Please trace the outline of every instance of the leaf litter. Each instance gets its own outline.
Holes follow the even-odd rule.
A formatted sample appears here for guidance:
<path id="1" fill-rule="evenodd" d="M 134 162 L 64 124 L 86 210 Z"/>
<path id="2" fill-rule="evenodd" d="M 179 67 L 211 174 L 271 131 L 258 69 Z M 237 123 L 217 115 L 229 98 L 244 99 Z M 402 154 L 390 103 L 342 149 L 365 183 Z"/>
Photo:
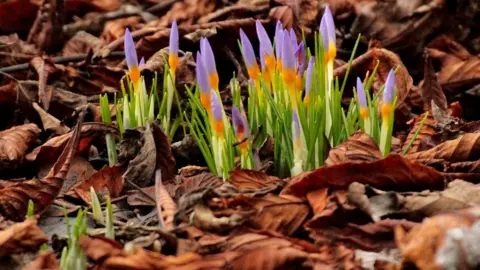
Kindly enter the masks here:
<path id="1" fill-rule="evenodd" d="M 79 259 L 86 255 L 89 269 L 407 269 L 478 269 L 480 169 L 479 86 L 479 27 L 475 20 L 480 11 L 475 1 L 311 1 L 212 1 L 208 0 L 144 1 L 127 4 L 114 0 L 82 1 L 34 1 L 8 0 L 0 4 L 0 112 L 4 114 L 0 121 L 0 262 L 18 269 L 67 269 L 63 252 L 77 250 Z M 390 154 L 385 155 L 376 135 L 365 131 L 359 120 L 342 140 L 326 143 L 321 167 L 313 167 L 293 177 L 276 174 L 278 157 L 290 153 L 277 151 L 284 138 L 261 137 L 262 131 L 272 129 L 268 124 L 249 134 L 254 167 L 244 168 L 240 158 L 233 161 L 229 173 L 223 176 L 212 171 L 202 147 L 190 130 L 201 112 L 191 109 L 190 97 L 196 89 L 198 65 L 197 51 L 205 52 L 203 37 L 207 37 L 216 60 L 218 92 L 228 118 L 239 103 L 242 112 L 250 96 L 248 79 L 252 71 L 243 67 L 244 50 L 239 50 L 240 28 L 250 39 L 255 52 L 264 45 L 255 35 L 257 18 L 270 38 L 274 37 L 277 20 L 293 33 L 292 38 L 312 47 L 327 5 L 332 12 L 337 55 L 332 73 L 344 91 L 339 100 L 346 113 L 359 97 L 353 78 L 359 76 L 370 99 L 383 94 L 390 70 L 395 69 L 396 103 Z M 159 116 L 168 103 L 152 102 L 152 113 L 156 119 L 141 126 L 127 126 L 135 116 L 126 117 L 124 107 L 114 103 L 134 89 L 124 78 L 132 78 L 128 52 L 122 52 L 126 27 L 131 30 L 139 60 L 146 59 L 139 71 L 145 80 L 145 93 L 168 97 L 172 82 L 177 91 L 172 97 L 170 120 Z M 176 70 L 171 74 L 172 47 L 168 48 L 174 21 L 178 24 L 179 46 Z M 116 140 L 117 163 L 109 164 L 109 141 Z M 102 94 L 109 97 L 110 123 L 103 118 Z M 360 33 L 358 48 L 349 66 L 348 61 Z M 373 112 L 380 115 L 385 104 L 382 100 Z M 177 132 L 165 128 L 165 123 L 171 120 Z M 246 141 L 231 141 L 233 149 Z M 75 218 L 81 209 L 85 219 Z M 79 235 L 72 241 L 72 228 Z M 206 136 L 210 130 L 203 129 L 201 135 Z M 274 122 L 287 123 L 281 117 Z M 99 213 L 103 218 L 92 222 Z"/>

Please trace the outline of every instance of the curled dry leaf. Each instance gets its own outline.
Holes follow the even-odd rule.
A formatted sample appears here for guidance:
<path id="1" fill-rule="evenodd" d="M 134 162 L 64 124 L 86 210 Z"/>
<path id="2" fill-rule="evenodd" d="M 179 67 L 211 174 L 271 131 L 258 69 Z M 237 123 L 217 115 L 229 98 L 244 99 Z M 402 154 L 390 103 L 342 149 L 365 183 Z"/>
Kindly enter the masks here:
<path id="1" fill-rule="evenodd" d="M 289 6 L 278 6 L 280 7 L 275 7 L 270 10 L 269 17 L 272 21 L 280 21 L 282 24 L 284 28 L 289 29 L 297 25 L 295 15 L 293 9 Z"/>
<path id="2" fill-rule="evenodd" d="M 238 188 L 243 189 L 253 189 L 253 190 L 270 187 L 281 187 L 286 183 L 277 177 L 268 175 L 264 172 L 253 170 L 236 170 L 229 173 L 229 180 L 231 184 Z"/>
<path id="3" fill-rule="evenodd" d="M 440 61 L 441 63 L 441 70 L 437 73 L 438 81 L 449 94 L 454 94 L 469 89 L 477 84 L 480 80 L 480 57 L 477 55 L 472 55 L 461 45 L 450 39 L 442 36 L 440 39 L 431 43 L 428 47 L 428 52 L 431 57 Z"/>
<path id="4" fill-rule="evenodd" d="M 9 129 L 0 132 L 0 169 L 15 168 L 22 163 L 25 157 L 26 151 L 33 145 L 40 134 L 41 130 L 34 124 L 26 124 L 24 125 L 16 126 Z"/>
<path id="5" fill-rule="evenodd" d="M 174 216 L 177 208 L 176 204 L 171 197 L 162 182 L 162 178 L 161 171 L 157 169 L 155 179 L 155 197 L 157 209 L 157 212 L 161 227 L 165 228 L 168 230 L 172 230 L 174 227 Z"/>
<path id="6" fill-rule="evenodd" d="M 58 135 L 62 135 L 70 131 L 70 130 L 71 129 L 64 125 L 56 118 L 50 114 L 48 113 L 43 109 L 35 102 L 33 104 L 33 107 L 38 113 L 42 122 L 43 128 L 45 130 L 50 130 L 54 132 L 54 133 Z"/>
<path id="7" fill-rule="evenodd" d="M 249 221 L 253 227 L 261 229 L 279 232 L 288 236 L 293 234 L 301 226 L 308 215 L 310 210 L 305 201 L 293 196 L 287 195 L 283 195 L 277 196 L 272 194 L 268 194 L 260 198 L 253 198 L 249 201 L 257 211 L 258 214 L 251 217 Z"/>
<path id="8" fill-rule="evenodd" d="M 420 144 L 423 138 L 434 135 L 436 132 L 435 126 L 437 122 L 433 118 L 432 114 L 429 113 L 422 126 L 421 125 L 424 117 L 425 117 L 426 113 L 416 117 L 409 121 L 409 124 L 413 125 L 409 132 L 405 141 L 402 147 L 402 152 L 406 149 L 420 127 L 421 126 L 420 130 L 407 152 L 407 154 L 414 153 L 418 152 Z"/>
<path id="9" fill-rule="evenodd" d="M 431 101 L 435 102 L 438 107 L 444 111 L 448 109 L 447 99 L 438 80 L 435 72 L 433 66 L 432 61 L 429 55 L 428 56 L 428 51 L 425 51 L 424 56 L 425 60 L 424 69 L 424 76 L 423 85 L 421 82 L 422 95 L 424 102 L 427 107 L 430 107 Z"/>
<path id="10" fill-rule="evenodd" d="M 48 237 L 37 225 L 37 220 L 33 219 L 27 219 L 20 223 L 16 223 L 10 227 L 0 232 L 0 258 L 13 254 L 20 253 L 28 251 L 32 251 L 38 248 L 42 244 L 48 241 Z"/>
<path id="11" fill-rule="evenodd" d="M 47 87 L 47 82 L 51 74 L 57 71 L 56 70 L 55 65 L 51 59 L 39 57 L 34 57 L 30 62 L 31 66 L 33 67 L 36 72 L 38 76 L 38 97 L 41 104 L 45 111 L 48 111 L 52 97 L 52 93 L 53 89 L 52 87 Z"/>
<path id="12" fill-rule="evenodd" d="M 412 191 L 412 190 L 435 189 L 443 188 L 444 184 L 442 175 L 437 171 L 416 162 L 413 162 L 395 154 L 392 154 L 387 157 L 377 161 L 358 163 L 348 162 L 332 166 L 322 167 L 316 170 L 304 173 L 292 178 L 289 183 L 282 192 L 288 194 L 299 196 L 304 196 L 309 192 L 323 188 L 342 189 L 347 189 L 351 183 L 357 182 L 381 189 L 390 189 Z"/>
<path id="13" fill-rule="evenodd" d="M 70 56 L 82 54 L 87 54 L 90 50 L 97 51 L 103 45 L 101 40 L 95 36 L 92 35 L 84 31 L 79 31 L 69 40 L 65 44 L 63 48 L 62 55 L 65 56 Z"/>
<path id="14" fill-rule="evenodd" d="M 24 219 L 27 212 L 29 199 L 33 201 L 35 207 L 34 212 L 37 214 L 43 212 L 47 207 L 51 205 L 59 193 L 63 185 L 64 180 L 68 173 L 72 159 L 76 152 L 79 142 L 81 132 L 80 132 L 83 122 L 84 112 L 82 112 L 79 117 L 76 127 L 67 145 L 46 177 L 39 179 L 34 179 L 23 181 L 7 186 L 0 190 L 0 214 L 12 220 L 18 221 Z"/>
<path id="15" fill-rule="evenodd" d="M 53 251 L 49 251 L 47 252 L 40 252 L 34 260 L 23 269 L 24 270 L 61 270 L 60 265 L 57 259 L 56 260 L 56 255 Z"/>
<path id="16" fill-rule="evenodd" d="M 477 207 L 451 213 L 441 214 L 425 220 L 422 224 L 417 225 L 407 233 L 401 228 L 396 228 L 395 233 L 395 237 L 398 248 L 401 250 L 403 258 L 400 266 L 404 266 L 413 264 L 419 269 L 444 269 L 441 264 L 448 257 L 439 256 L 441 251 L 449 241 L 449 237 L 453 237 L 453 234 L 458 235 L 455 246 L 459 247 L 463 247 L 461 254 L 455 254 L 455 257 L 459 256 L 460 264 L 449 265 L 455 269 L 462 268 L 461 265 L 467 269 L 472 269 L 464 264 L 470 262 L 462 256 L 466 256 L 465 252 L 471 252 L 464 246 L 465 236 L 459 229 L 468 228 L 477 223 L 480 217 L 480 209 Z"/>
<path id="17" fill-rule="evenodd" d="M 160 127 L 155 122 L 150 122 L 145 129 L 141 128 L 132 131 L 128 133 L 124 134 L 124 139 L 120 146 L 122 148 L 118 159 L 126 161 L 130 160 L 127 170 L 124 175 L 125 179 L 141 187 L 151 186 L 154 182 L 154 173 L 156 169 L 161 169 L 163 178 L 166 183 L 173 180 L 176 172 L 175 163 L 167 137 Z M 139 149 L 139 139 L 142 144 Z"/>
<path id="18" fill-rule="evenodd" d="M 353 134 L 349 139 L 337 146 L 330 150 L 327 160 L 325 162 L 326 165 L 332 165 L 339 164 L 345 162 L 355 162 L 374 161 L 382 158 L 383 156 L 379 149 L 377 144 L 372 137 L 365 133 L 359 131 Z"/>
<path id="19" fill-rule="evenodd" d="M 89 177 L 85 179 L 81 180 L 76 184 L 70 188 L 70 190 L 65 193 L 65 195 L 76 198 L 80 198 L 86 203 L 90 205 L 91 204 L 90 187 L 93 187 L 96 192 L 106 191 L 111 198 L 115 198 L 120 195 L 124 184 L 123 179 L 123 170 L 121 166 L 105 166 L 100 170 L 94 173 Z"/>
<path id="20" fill-rule="evenodd" d="M 467 133 L 454 140 L 450 140 L 442 143 L 428 150 L 423 151 L 406 155 L 405 158 L 412 160 L 422 160 L 422 162 L 426 162 L 430 160 L 438 159 L 450 162 L 454 162 L 475 161 L 480 159 L 480 133 Z"/>

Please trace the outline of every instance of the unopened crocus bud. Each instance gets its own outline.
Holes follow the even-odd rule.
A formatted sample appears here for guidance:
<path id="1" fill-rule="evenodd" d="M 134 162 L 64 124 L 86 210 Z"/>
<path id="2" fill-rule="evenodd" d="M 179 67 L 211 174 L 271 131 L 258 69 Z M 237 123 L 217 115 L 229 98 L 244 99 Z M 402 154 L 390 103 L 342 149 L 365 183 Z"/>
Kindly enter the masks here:
<path id="1" fill-rule="evenodd" d="M 208 74 L 204 65 L 202 57 L 200 52 L 197 52 L 196 63 L 196 75 L 200 91 L 201 102 L 204 107 L 207 111 L 208 112 L 210 112 L 211 106 L 211 100 L 210 96 L 211 88 L 208 77 Z"/>
<path id="2" fill-rule="evenodd" d="M 204 65 L 207 71 L 210 84 L 213 89 L 218 92 L 219 77 L 216 69 L 216 65 L 214 56 L 213 51 L 209 42 L 207 38 L 201 38 L 200 45 L 200 49 L 203 60 Z"/>
<path id="3" fill-rule="evenodd" d="M 306 72 L 305 90 L 305 94 L 304 101 L 307 106 L 309 106 L 310 102 L 310 95 L 312 84 L 312 77 L 313 69 L 315 64 L 315 60 L 314 56 L 311 56 L 309 61 L 308 64 Z"/>
<path id="4" fill-rule="evenodd" d="M 394 100 L 395 86 L 395 74 L 393 69 L 391 69 L 388 75 L 385 83 L 385 87 L 383 95 L 383 102 L 381 110 L 382 116 L 384 120 L 388 119 L 391 113 L 393 100 Z"/>
<path id="5" fill-rule="evenodd" d="M 249 75 L 251 79 L 252 79 L 256 82 L 259 78 L 260 71 L 256 59 L 252 44 L 242 29 L 240 29 L 240 36 L 242 48 L 242 53 L 247 69 Z"/>
<path id="6" fill-rule="evenodd" d="M 223 107 L 217 93 L 215 91 L 211 90 L 210 97 L 211 95 L 211 108 L 213 119 L 214 129 L 217 136 L 222 137 L 224 136 L 224 132 L 223 111 Z"/>
<path id="7" fill-rule="evenodd" d="M 238 110 L 236 106 L 232 106 L 232 120 L 236 136 L 237 141 L 241 141 L 248 137 L 249 130 L 248 125 L 246 120 L 239 110 Z M 242 152 L 246 151 L 248 146 L 248 141 L 244 141 L 246 142 L 242 142 L 239 146 Z"/>
<path id="8" fill-rule="evenodd" d="M 176 21 L 173 21 L 171 28 L 170 34 L 169 45 L 169 57 L 168 61 L 172 76 L 174 76 L 179 61 L 178 57 L 179 43 L 179 38 L 178 29 Z"/>
<path id="9" fill-rule="evenodd" d="M 356 87 L 358 100 L 359 106 L 360 117 L 363 119 L 365 119 L 369 117 L 369 113 L 367 101 L 366 96 L 366 94 L 361 80 L 357 77 Z"/>
<path id="10" fill-rule="evenodd" d="M 129 76 L 133 84 L 135 89 L 137 88 L 137 84 L 140 78 L 140 72 L 139 68 L 137 55 L 135 45 L 130 30 L 127 28 L 125 32 L 124 40 L 124 44 L 125 58 L 127 63 Z"/>

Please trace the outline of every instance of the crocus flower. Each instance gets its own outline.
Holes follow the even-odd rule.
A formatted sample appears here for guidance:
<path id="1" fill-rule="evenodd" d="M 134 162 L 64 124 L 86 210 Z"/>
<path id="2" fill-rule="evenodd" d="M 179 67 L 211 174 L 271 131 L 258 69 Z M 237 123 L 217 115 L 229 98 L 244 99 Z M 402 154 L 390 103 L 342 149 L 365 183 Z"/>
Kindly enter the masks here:
<path id="1" fill-rule="evenodd" d="M 260 46 L 260 58 L 261 66 L 263 73 L 262 73 L 264 78 L 267 83 L 268 86 L 270 86 L 272 74 L 273 74 L 273 69 L 271 69 L 267 66 L 267 60 L 264 59 L 267 57 L 266 49 L 261 45 Z M 275 60 L 273 56 L 273 68 L 275 67 Z"/>
<path id="2" fill-rule="evenodd" d="M 265 29 L 259 20 L 257 20 L 256 23 L 256 28 L 257 34 L 260 44 L 260 54 L 261 60 L 263 57 L 262 63 L 262 67 L 265 63 L 267 69 L 271 71 L 273 71 L 275 66 L 275 56 L 273 51 L 273 47 L 269 37 Z"/>
<path id="3" fill-rule="evenodd" d="M 138 83 L 140 79 L 140 72 L 137 55 L 135 46 L 131 33 L 127 27 L 126 32 L 125 30 L 124 43 L 125 56 L 128 68 L 128 73 L 135 89 L 139 88 L 138 87 Z"/>
<path id="4" fill-rule="evenodd" d="M 234 128 L 236 136 L 236 140 L 240 142 L 241 141 L 248 137 L 249 131 L 248 125 L 246 120 L 237 108 L 236 106 L 232 106 L 232 121 Z M 246 152 L 248 148 L 248 142 L 246 139 L 245 141 L 239 144 L 239 147 L 242 152 L 243 153 L 247 153 Z"/>
<path id="5" fill-rule="evenodd" d="M 328 6 L 327 6 L 321 20 L 320 29 L 323 41 L 323 45 L 325 52 L 325 63 L 331 62 L 335 59 L 336 55 L 336 40 L 335 27 L 332 14 Z"/>
<path id="6" fill-rule="evenodd" d="M 283 27 L 280 21 L 277 21 L 275 32 L 275 52 L 276 58 L 277 68 L 280 72 L 282 69 L 282 52 L 283 32 Z"/>
<path id="7" fill-rule="evenodd" d="M 395 74 L 393 69 L 391 69 L 388 75 L 385 83 L 385 87 L 383 95 L 383 102 L 381 110 L 381 113 L 384 121 L 388 120 L 390 116 L 392 108 L 392 104 L 394 99 L 395 85 Z"/>
<path id="8" fill-rule="evenodd" d="M 299 118 L 296 109 L 293 109 L 292 116 L 292 137 L 294 145 L 294 151 L 298 151 L 300 150 L 302 146 L 301 133 L 301 128 Z"/>
<path id="9" fill-rule="evenodd" d="M 295 64 L 296 64 L 294 53 L 290 40 L 289 35 L 287 30 L 284 30 L 283 38 L 282 51 L 282 61 L 283 63 L 282 72 L 284 80 L 291 91 L 295 88 L 296 68 Z"/>
<path id="10" fill-rule="evenodd" d="M 142 57 L 139 63 L 139 67 L 140 69 L 145 65 L 145 61 L 144 57 Z"/>
<path id="11" fill-rule="evenodd" d="M 359 105 L 360 117 L 363 119 L 365 119 L 369 117 L 369 114 L 367 102 L 365 91 L 361 80 L 358 76 L 357 79 L 356 86 L 358 101 Z"/>
<path id="12" fill-rule="evenodd" d="M 240 29 L 240 35 L 242 48 L 242 52 L 244 60 L 246 64 L 247 70 L 250 77 L 252 79 L 256 82 L 258 81 L 260 71 L 256 59 L 252 44 L 242 29 Z"/>
<path id="13" fill-rule="evenodd" d="M 211 89 L 210 83 L 209 81 L 207 72 L 203 62 L 202 56 L 199 51 L 198 53 L 197 51 L 196 64 L 196 75 L 200 90 L 200 92 L 201 102 L 205 109 L 210 113 L 211 105 L 210 107 L 211 101 L 210 95 Z"/>
<path id="14" fill-rule="evenodd" d="M 297 60 L 297 74 L 301 76 L 305 70 L 306 55 L 305 48 L 303 41 L 302 40 L 296 49 L 295 55 Z"/>
<path id="15" fill-rule="evenodd" d="M 211 98 L 211 105 L 212 117 L 214 128 L 215 134 L 221 138 L 223 138 L 224 134 L 223 110 L 223 107 L 217 93 L 213 90 L 212 89 L 210 94 Z"/>
<path id="16" fill-rule="evenodd" d="M 218 92 L 219 77 L 216 68 L 215 60 L 212 48 L 211 48 L 210 44 L 206 38 L 202 38 L 200 42 L 200 46 L 201 54 L 203 58 L 203 62 L 205 67 L 208 74 L 210 85 L 214 90 Z"/>
<path id="17" fill-rule="evenodd" d="M 310 95 L 312 84 L 312 75 L 315 62 L 315 59 L 312 55 L 309 60 L 306 72 L 305 90 L 305 94 L 304 101 L 307 106 L 309 106 L 310 102 Z"/>
<path id="18" fill-rule="evenodd" d="M 173 21 L 171 28 L 170 34 L 169 47 L 169 58 L 168 60 L 171 73 L 173 77 L 175 76 L 175 72 L 178 65 L 179 60 L 178 58 L 179 42 L 179 38 L 178 29 L 176 21 Z"/>

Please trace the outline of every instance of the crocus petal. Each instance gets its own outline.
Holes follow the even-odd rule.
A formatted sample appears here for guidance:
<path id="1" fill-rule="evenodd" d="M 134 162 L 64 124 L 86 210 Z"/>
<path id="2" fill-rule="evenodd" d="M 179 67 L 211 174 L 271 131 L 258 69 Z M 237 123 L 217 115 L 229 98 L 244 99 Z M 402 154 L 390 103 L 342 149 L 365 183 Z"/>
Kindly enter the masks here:
<path id="1" fill-rule="evenodd" d="M 216 122 L 222 122 L 223 124 L 223 114 L 222 105 L 218 97 L 217 93 L 213 90 L 212 89 L 210 94 L 211 96 L 211 105 L 213 118 L 215 121 Z"/>
<path id="2" fill-rule="evenodd" d="M 145 61 L 144 57 L 142 57 L 139 63 L 139 68 L 141 68 L 145 65 Z"/>
<path id="3" fill-rule="evenodd" d="M 209 39 L 203 38 L 201 41 L 201 53 L 203 57 L 203 62 L 207 70 L 208 74 L 215 74 L 217 73 L 215 60 L 214 56 L 213 51 L 208 40 Z"/>
<path id="4" fill-rule="evenodd" d="M 282 54 L 282 60 L 283 66 L 284 68 L 295 69 L 295 58 L 293 50 L 292 44 L 290 41 L 289 35 L 287 30 L 285 30 L 283 35 Z"/>
<path id="5" fill-rule="evenodd" d="M 245 138 L 249 132 L 248 126 L 246 120 L 237 108 L 236 106 L 232 106 L 232 120 L 235 131 L 236 136 L 238 140 L 241 140 Z"/>
<path id="6" fill-rule="evenodd" d="M 261 48 L 263 45 L 263 48 L 268 55 L 273 55 L 273 47 L 269 37 L 265 29 L 259 20 L 257 20 L 256 23 L 256 30 L 257 34 L 260 44 Z"/>
<path id="7" fill-rule="evenodd" d="M 321 20 L 320 27 L 320 31 L 323 43 L 323 48 L 324 50 L 328 50 L 329 39 L 327 22 L 326 21 L 326 16 L 324 15 Z"/>
<path id="8" fill-rule="evenodd" d="M 267 67 L 265 59 L 266 50 L 262 44 L 260 44 L 260 48 L 259 52 L 260 56 L 261 67 L 263 71 L 266 71 Z"/>
<path id="9" fill-rule="evenodd" d="M 299 142 L 300 138 L 301 131 L 300 124 L 297 112 L 295 108 L 292 113 L 292 123 L 293 139 L 297 142 Z"/>
<path id="10" fill-rule="evenodd" d="M 323 18 L 324 16 L 326 21 L 328 32 L 327 31 L 329 42 L 333 42 L 334 45 L 336 41 L 335 27 L 333 17 L 331 11 L 327 5 Z"/>
<path id="11" fill-rule="evenodd" d="M 313 56 L 311 56 L 309 61 L 306 73 L 305 91 L 306 95 L 308 95 L 310 94 L 312 79 L 312 75 L 315 62 L 315 57 Z"/>
<path id="12" fill-rule="evenodd" d="M 277 61 L 281 59 L 282 50 L 283 34 L 282 25 L 279 20 L 277 23 L 275 33 L 275 52 L 277 60 Z"/>
<path id="13" fill-rule="evenodd" d="M 199 51 L 197 54 L 196 61 L 196 75 L 200 90 L 204 93 L 208 94 L 210 92 L 211 88 L 208 78 L 208 74 L 205 68 L 205 66 L 202 59 L 202 56 Z"/>
<path id="14" fill-rule="evenodd" d="M 294 28 L 290 29 L 289 35 L 291 40 L 292 46 L 292 48 L 296 48 L 298 45 L 298 43 L 295 31 L 292 29 Z"/>
<path id="15" fill-rule="evenodd" d="M 176 20 L 174 20 L 171 27 L 169 45 L 169 52 L 174 54 L 178 54 L 179 44 L 179 36 L 178 29 L 177 25 Z"/>
<path id="16" fill-rule="evenodd" d="M 305 69 L 306 56 L 305 47 L 303 41 L 301 41 L 296 50 L 295 54 L 297 61 L 297 74 L 302 75 Z"/>
<path id="17" fill-rule="evenodd" d="M 394 98 L 395 84 L 395 74 L 393 69 L 391 69 L 386 80 L 385 87 L 383 95 L 383 102 L 389 104 L 391 104 L 392 103 Z"/>
<path id="18" fill-rule="evenodd" d="M 134 42 L 131 33 L 128 28 L 127 28 L 125 32 L 124 40 L 124 44 L 125 56 L 128 68 L 131 69 L 134 67 L 138 67 L 138 62 L 136 50 Z"/>
<path id="19" fill-rule="evenodd" d="M 361 80 L 359 77 L 357 77 L 356 86 L 357 93 L 359 105 L 362 108 L 366 108 L 367 106 L 367 101 L 365 92 L 362 81 Z"/>
<path id="20" fill-rule="evenodd" d="M 240 29 L 240 34 L 242 49 L 243 57 L 247 67 L 253 67 L 256 63 L 256 59 L 252 44 L 242 29 Z"/>

